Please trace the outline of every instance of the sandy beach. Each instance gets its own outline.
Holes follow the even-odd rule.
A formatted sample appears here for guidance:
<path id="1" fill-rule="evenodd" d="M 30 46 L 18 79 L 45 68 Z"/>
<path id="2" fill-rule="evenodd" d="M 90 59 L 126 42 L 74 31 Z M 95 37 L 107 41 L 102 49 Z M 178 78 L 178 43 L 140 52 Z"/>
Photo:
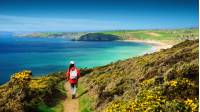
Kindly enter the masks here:
<path id="1" fill-rule="evenodd" d="M 160 49 L 165 49 L 170 48 L 174 45 L 170 44 L 164 43 L 158 41 L 152 40 L 139 40 L 133 39 L 135 40 L 123 40 L 121 41 L 129 42 L 133 42 L 140 43 L 149 44 L 153 46 L 152 52 L 156 52 L 162 50 Z"/>

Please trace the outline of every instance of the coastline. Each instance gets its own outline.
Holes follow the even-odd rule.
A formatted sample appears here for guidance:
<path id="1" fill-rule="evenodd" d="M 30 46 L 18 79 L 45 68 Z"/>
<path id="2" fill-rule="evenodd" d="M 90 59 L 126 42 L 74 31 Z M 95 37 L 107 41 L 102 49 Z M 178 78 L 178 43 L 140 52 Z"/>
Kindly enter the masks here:
<path id="1" fill-rule="evenodd" d="M 169 44 L 157 41 L 153 40 L 141 40 L 137 39 L 139 40 L 133 39 L 135 40 L 120 40 L 118 41 L 131 42 L 139 43 L 151 45 L 153 46 L 151 53 L 161 51 L 159 50 L 171 48 L 173 45 L 174 44 Z"/>

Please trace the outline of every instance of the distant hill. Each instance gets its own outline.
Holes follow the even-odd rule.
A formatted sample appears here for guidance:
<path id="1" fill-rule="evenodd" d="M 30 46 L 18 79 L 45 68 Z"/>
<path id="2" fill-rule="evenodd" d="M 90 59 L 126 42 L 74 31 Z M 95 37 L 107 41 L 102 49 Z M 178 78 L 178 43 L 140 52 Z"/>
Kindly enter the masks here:
<path id="1" fill-rule="evenodd" d="M 185 40 L 191 40 L 198 39 L 199 35 L 199 28 L 181 28 L 179 29 L 163 29 L 145 30 L 116 30 L 112 31 L 96 32 L 42 32 L 24 33 L 16 34 L 17 36 L 22 37 L 33 37 L 52 38 L 63 38 L 71 40 L 93 41 L 103 41 L 122 40 L 153 40 L 171 44 L 175 44 L 181 42 Z"/>
<path id="2" fill-rule="evenodd" d="M 101 111 L 112 112 L 110 111 L 119 112 L 133 111 L 140 112 L 146 111 L 150 112 L 161 111 L 166 112 L 185 111 L 189 112 L 190 111 L 197 112 L 198 110 L 199 73 L 199 56 L 198 58 L 199 50 L 199 45 L 197 40 L 191 41 L 188 40 L 177 45 L 172 48 L 164 50 L 151 54 L 147 54 L 143 56 L 132 58 L 125 60 L 116 62 L 105 66 L 94 68 L 91 73 L 86 74 L 82 81 L 80 82 L 88 91 L 88 101 L 92 101 L 91 106 L 86 103 L 81 106 L 90 108 L 89 107 L 96 111 Z"/>
<path id="3" fill-rule="evenodd" d="M 98 33 L 89 33 L 84 35 L 83 35 L 78 38 L 77 40 L 80 41 L 108 41 L 119 40 L 119 37 L 115 35 L 110 34 Z"/>
<path id="4" fill-rule="evenodd" d="M 34 32 L 30 33 L 20 33 L 16 34 L 16 36 L 21 37 L 27 37 L 42 38 L 62 38 L 72 40 L 72 39 L 76 39 L 85 34 L 88 34 L 85 32 Z"/>

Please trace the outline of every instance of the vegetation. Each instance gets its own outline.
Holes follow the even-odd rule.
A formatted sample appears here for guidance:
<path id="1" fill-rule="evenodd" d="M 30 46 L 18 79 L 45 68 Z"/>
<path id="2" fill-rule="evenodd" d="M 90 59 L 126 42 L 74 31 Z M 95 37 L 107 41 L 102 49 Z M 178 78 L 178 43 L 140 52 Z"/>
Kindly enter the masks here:
<path id="1" fill-rule="evenodd" d="M 84 88 L 81 84 L 83 82 L 78 82 L 80 83 L 79 86 L 78 91 L 79 95 L 81 95 L 79 98 L 79 105 L 81 105 L 80 108 L 80 112 L 90 112 L 94 111 L 91 107 L 93 100 L 92 102 L 93 98 L 92 100 L 88 94 L 85 94 L 89 91 L 88 90 Z"/>
<path id="2" fill-rule="evenodd" d="M 87 94 L 88 92 L 88 88 L 83 86 L 82 83 L 85 83 L 81 81 L 83 80 L 79 80 L 78 91 L 79 96 L 77 97 L 79 98 L 80 112 L 90 112 L 94 111 L 91 107 L 93 100 L 94 99 L 90 99 L 92 98 Z M 80 69 L 80 72 L 82 73 L 80 73 L 83 78 L 86 74 L 87 74 L 91 72 L 93 69 L 89 68 L 90 69 L 86 68 L 83 68 L 85 69 Z"/>
<path id="3" fill-rule="evenodd" d="M 90 33 L 80 36 L 81 37 L 76 40 L 80 41 L 110 41 L 117 40 L 120 38 L 118 36 L 109 34 L 99 33 Z"/>
<path id="4" fill-rule="evenodd" d="M 60 102 L 61 97 L 65 97 L 64 89 L 60 87 L 62 87 L 62 80 L 64 80 L 64 74 L 61 72 L 47 76 L 43 76 L 38 78 L 32 78 L 32 74 L 31 71 L 29 71 L 25 70 L 25 71 L 20 72 L 13 75 L 8 83 L 4 85 L 0 86 L 0 111 L 5 112 L 27 112 L 32 111 L 30 112 L 37 111 L 50 111 L 58 110 L 62 111 L 62 105 L 58 102 Z"/>
<path id="5" fill-rule="evenodd" d="M 199 107 L 198 108 L 198 103 L 199 99 L 198 94 L 199 87 L 198 86 L 199 79 L 198 78 L 199 71 L 198 56 L 198 40 L 188 40 L 168 49 L 164 50 L 151 54 L 147 54 L 143 56 L 131 58 L 123 61 L 119 61 L 105 66 L 95 68 L 85 75 L 82 80 L 83 86 L 89 90 L 87 94 L 88 94 L 89 98 L 93 99 L 90 108 L 96 111 L 100 111 L 111 112 L 111 111 L 118 112 L 136 111 L 140 112 L 147 111 L 149 112 L 154 111 L 161 111 L 165 112 L 176 111 L 188 111 L 197 112 Z"/>

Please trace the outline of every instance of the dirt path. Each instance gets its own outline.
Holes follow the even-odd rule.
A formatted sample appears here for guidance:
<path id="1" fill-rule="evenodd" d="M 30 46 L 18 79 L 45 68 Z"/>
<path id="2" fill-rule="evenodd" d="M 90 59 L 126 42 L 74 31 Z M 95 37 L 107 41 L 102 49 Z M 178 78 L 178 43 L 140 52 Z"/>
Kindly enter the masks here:
<path id="1" fill-rule="evenodd" d="M 67 97 L 64 102 L 64 112 L 79 112 L 79 103 L 78 98 L 74 99 L 71 98 L 72 94 L 71 96 L 70 90 L 70 86 L 68 82 L 67 81 L 64 85 L 65 88 L 67 92 Z"/>

